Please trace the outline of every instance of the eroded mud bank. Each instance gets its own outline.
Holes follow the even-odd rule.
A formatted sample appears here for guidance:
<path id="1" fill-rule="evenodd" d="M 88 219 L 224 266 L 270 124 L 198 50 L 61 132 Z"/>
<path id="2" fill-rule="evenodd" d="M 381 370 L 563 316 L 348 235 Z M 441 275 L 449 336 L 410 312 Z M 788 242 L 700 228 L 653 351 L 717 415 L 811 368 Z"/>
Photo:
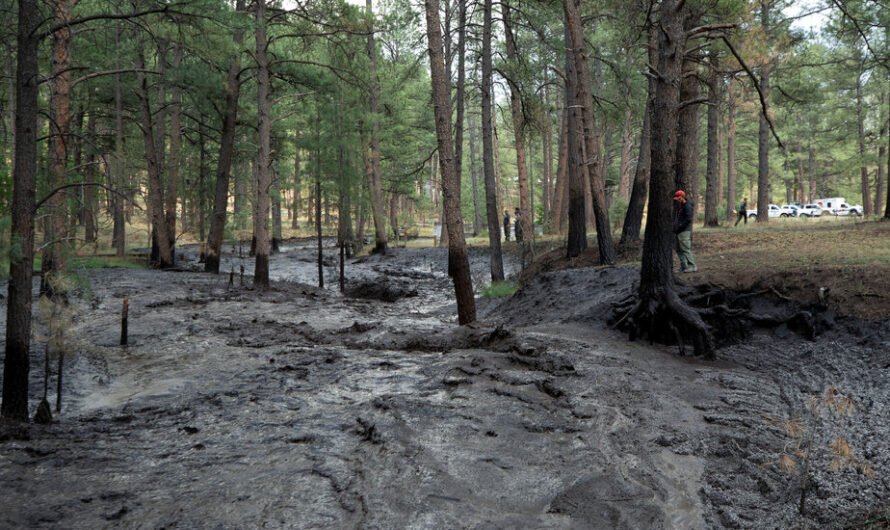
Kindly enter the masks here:
<path id="1" fill-rule="evenodd" d="M 221 270 L 236 270 L 235 280 L 195 273 L 109 270 L 88 272 L 89 287 L 77 301 L 64 411 L 53 425 L 0 429 L 0 481 L 4 486 L 0 526 L 22 527 L 517 528 L 666 528 L 838 526 L 887 499 L 890 358 L 881 339 L 860 343 L 843 333 L 814 342 L 765 335 L 721 351 L 717 363 L 677 357 L 674 349 L 629 342 L 603 325 L 611 303 L 625 295 L 636 275 L 632 269 L 561 271 L 544 275 L 508 300 L 485 304 L 485 321 L 471 328 L 456 329 L 442 250 L 406 250 L 348 265 L 353 297 L 309 286 L 317 274 L 311 248 L 296 243 L 272 259 L 274 291 L 259 294 L 239 285 L 239 258 L 228 256 Z M 840 422 L 820 417 L 805 520 L 798 514 L 799 478 L 777 464 L 793 441 L 784 424 L 805 414 L 807 400 L 833 384 L 857 403 L 854 413 Z M 843 434 L 859 459 L 876 473 L 873 479 L 852 467 L 831 471 L 831 440 Z M 131 300 L 130 347 L 117 347 L 120 301 L 125 295 Z M 474 278 L 485 278 L 487 255 L 473 253 Z M 35 398 L 41 393 L 41 351 L 34 360 Z M 328 285 L 337 285 L 333 261 L 326 268 Z"/>

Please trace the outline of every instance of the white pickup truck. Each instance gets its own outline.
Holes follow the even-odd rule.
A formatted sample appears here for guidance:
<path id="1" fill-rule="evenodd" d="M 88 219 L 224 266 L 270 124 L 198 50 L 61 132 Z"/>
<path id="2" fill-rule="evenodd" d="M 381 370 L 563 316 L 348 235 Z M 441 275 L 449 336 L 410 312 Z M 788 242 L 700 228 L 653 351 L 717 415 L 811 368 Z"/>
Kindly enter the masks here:
<path id="1" fill-rule="evenodd" d="M 768 210 L 768 217 L 772 218 L 775 217 L 788 217 L 792 215 L 787 211 L 785 211 L 777 205 L 773 204 L 770 204 Z M 747 217 L 750 219 L 757 219 L 757 210 L 755 209 L 753 210 L 747 210 Z"/>
<path id="2" fill-rule="evenodd" d="M 822 208 L 824 211 L 836 216 L 848 216 L 852 215 L 859 216 L 863 216 L 863 207 L 860 205 L 851 205 L 847 203 L 843 197 L 834 197 L 830 198 L 825 198 L 815 199 L 813 202 Z"/>

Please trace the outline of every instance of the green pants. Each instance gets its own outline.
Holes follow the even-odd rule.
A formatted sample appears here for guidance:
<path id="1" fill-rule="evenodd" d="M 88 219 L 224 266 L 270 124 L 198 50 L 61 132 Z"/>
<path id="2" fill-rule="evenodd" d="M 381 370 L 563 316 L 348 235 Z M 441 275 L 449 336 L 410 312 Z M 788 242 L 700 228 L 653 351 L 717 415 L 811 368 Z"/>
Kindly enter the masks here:
<path id="1" fill-rule="evenodd" d="M 682 270 L 696 269 L 697 267 L 692 251 L 692 247 L 691 230 L 688 230 L 677 234 L 677 252 Z"/>

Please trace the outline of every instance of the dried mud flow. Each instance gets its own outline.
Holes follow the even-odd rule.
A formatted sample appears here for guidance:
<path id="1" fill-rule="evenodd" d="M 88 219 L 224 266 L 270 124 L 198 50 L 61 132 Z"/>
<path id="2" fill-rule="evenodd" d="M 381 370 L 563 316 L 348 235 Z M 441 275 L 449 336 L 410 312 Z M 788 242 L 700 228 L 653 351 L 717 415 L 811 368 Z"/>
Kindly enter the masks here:
<path id="1" fill-rule="evenodd" d="M 638 273 L 631 268 L 569 270 L 542 274 L 508 299 L 480 300 L 480 324 L 457 328 L 444 249 L 398 249 L 386 256 L 349 261 L 346 296 L 336 291 L 336 262 L 326 261 L 326 291 L 309 285 L 315 282 L 314 249 L 292 241 L 270 261 L 274 289 L 262 294 L 240 285 L 240 258 L 227 256 L 218 277 L 195 272 L 97 270 L 82 273 L 79 296 L 73 299 L 63 411 L 50 426 L 0 424 L 0 528 L 737 528 L 842 527 L 886 506 L 890 497 L 890 340 L 887 323 L 866 323 L 823 314 L 817 341 L 805 341 L 784 328 L 755 334 L 745 343 L 723 348 L 714 363 L 676 355 L 676 348 L 630 342 L 605 326 L 613 304 L 631 292 Z M 855 406 L 844 416 L 808 405 L 832 386 Z M 43 348 L 38 329 L 32 372 L 35 403 L 42 393 Z M 130 347 L 118 347 L 120 307 L 125 295 L 130 299 Z M 475 250 L 471 255 L 475 284 L 486 280 L 489 256 Z M 804 515 L 799 512 L 803 467 L 808 467 Z M 182 267 L 198 267 L 188 249 Z"/>

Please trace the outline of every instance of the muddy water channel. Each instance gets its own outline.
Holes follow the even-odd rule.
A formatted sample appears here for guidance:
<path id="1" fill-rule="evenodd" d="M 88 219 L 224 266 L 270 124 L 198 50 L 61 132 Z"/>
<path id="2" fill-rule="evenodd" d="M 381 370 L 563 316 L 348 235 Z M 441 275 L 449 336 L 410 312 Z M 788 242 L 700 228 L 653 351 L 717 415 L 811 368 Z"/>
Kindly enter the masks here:
<path id="1" fill-rule="evenodd" d="M 313 248 L 294 241 L 272 259 L 273 290 L 258 294 L 239 281 L 241 257 L 227 256 L 221 269 L 235 276 L 186 272 L 107 270 L 85 272 L 81 295 L 74 301 L 63 411 L 52 425 L 0 429 L 0 528 L 672 528 L 838 526 L 882 506 L 889 496 L 890 362 L 885 343 L 848 336 L 806 343 L 795 337 L 754 337 L 749 343 L 724 349 L 715 363 L 678 357 L 674 349 L 629 342 L 602 324 L 611 302 L 626 295 L 637 273 L 633 269 L 579 270 L 546 274 L 508 300 L 480 300 L 481 324 L 457 328 L 443 250 L 398 248 L 392 255 L 347 263 L 347 296 L 336 291 L 336 262 L 326 261 L 326 289 L 317 289 Z M 782 425 L 805 414 L 809 398 L 836 384 L 856 401 L 856 412 L 837 421 L 816 416 L 805 513 L 799 514 L 800 472 L 778 464 L 797 442 Z M 843 433 L 857 460 L 832 471 L 829 442 Z M 123 297 L 130 299 L 130 346 L 119 348 L 119 313 Z M 42 392 L 42 349 L 38 346 L 32 371 L 35 402 Z M 472 254 L 474 278 L 483 281 L 489 266 L 487 254 Z M 187 249 L 183 265 L 196 264 Z"/>

